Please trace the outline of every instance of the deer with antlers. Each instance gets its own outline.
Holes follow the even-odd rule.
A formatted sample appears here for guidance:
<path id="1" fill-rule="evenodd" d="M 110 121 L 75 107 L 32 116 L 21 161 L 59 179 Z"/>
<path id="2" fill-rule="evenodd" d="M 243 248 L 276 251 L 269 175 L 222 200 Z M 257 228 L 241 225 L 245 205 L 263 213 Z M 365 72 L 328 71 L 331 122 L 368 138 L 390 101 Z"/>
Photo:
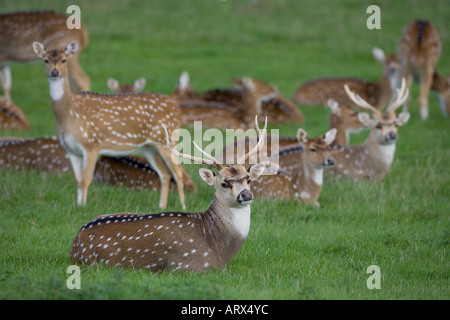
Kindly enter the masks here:
<path id="1" fill-rule="evenodd" d="M 173 175 L 177 183 L 177 188 L 181 205 L 185 207 L 184 201 L 183 178 L 181 165 L 172 163 L 169 150 L 164 147 L 164 136 L 162 123 L 167 123 L 169 130 L 173 131 L 181 127 L 181 116 L 179 107 L 176 101 L 167 96 L 155 93 L 133 93 L 101 94 L 89 92 L 74 94 L 70 91 L 68 75 L 68 63 L 78 50 L 78 43 L 74 40 L 62 50 L 56 49 L 48 50 L 39 42 L 33 42 L 33 48 L 37 56 L 44 60 L 46 74 L 48 78 L 53 112 L 55 117 L 57 134 L 61 144 L 68 152 L 77 183 L 77 204 L 82 205 L 86 204 L 88 188 L 92 179 L 98 155 L 121 155 L 140 149 L 158 174 L 161 181 L 161 191 L 159 207 L 166 208 L 170 180 Z"/>
<path id="2" fill-rule="evenodd" d="M 72 84 L 76 91 L 85 91 L 90 89 L 90 80 L 79 64 L 78 59 L 78 55 L 86 48 L 88 41 L 87 31 L 83 25 L 78 29 L 71 29 L 67 28 L 67 16 L 53 11 L 26 11 L 24 12 L 17 12 L 0 14 L 0 57 L 0 77 L 4 94 L 7 99 L 11 97 L 10 93 L 12 81 L 11 76 L 10 63 L 14 62 L 18 62 L 22 63 L 35 61 L 37 58 L 32 49 L 32 42 L 37 41 L 42 43 L 47 47 L 63 50 L 67 43 L 74 41 L 78 42 L 79 48 L 77 54 L 74 54 L 68 63 L 69 76 Z"/>
<path id="3" fill-rule="evenodd" d="M 250 225 L 250 205 L 254 198 L 249 185 L 263 173 L 265 164 L 257 164 L 245 167 L 245 162 L 263 146 L 266 126 L 261 132 L 257 126 L 259 143 L 235 165 L 226 166 L 194 144 L 206 158 L 199 158 L 179 152 L 172 147 L 168 131 L 166 131 L 167 146 L 175 156 L 185 158 L 211 166 L 219 172 L 203 168 L 198 171 L 204 181 L 215 188 L 215 196 L 206 211 L 196 213 L 170 212 L 151 214 L 123 213 L 99 216 L 82 227 L 74 240 L 70 255 L 72 262 L 78 264 L 102 263 L 107 265 L 149 270 L 155 272 L 170 270 L 200 271 L 225 267 L 238 252 L 248 236 Z"/>
<path id="4" fill-rule="evenodd" d="M 442 42 L 436 29 L 430 22 L 421 20 L 416 20 L 406 26 L 401 37 L 398 49 L 398 55 L 401 65 L 401 69 L 400 76 L 406 79 L 406 86 L 409 90 L 413 77 L 419 77 L 420 81 L 419 105 L 421 118 L 424 120 L 428 118 L 428 94 L 433 82 L 433 75 L 442 50 Z M 407 105 L 409 101 L 406 101 L 406 107 Z"/>
<path id="5" fill-rule="evenodd" d="M 5 97 L 0 96 L 0 130 L 9 130 L 26 131 L 30 130 L 30 126 L 26 117 L 22 110 L 17 106 L 9 99 Z"/>
<path id="6" fill-rule="evenodd" d="M 330 155 L 335 159 L 336 165 L 328 172 L 341 176 L 345 176 L 356 180 L 366 178 L 373 180 L 381 180 L 389 170 L 394 158 L 396 142 L 398 138 L 398 127 L 404 125 L 409 119 L 410 115 L 407 111 L 403 111 L 397 116 L 395 112 L 406 100 L 408 96 L 408 91 L 405 80 L 403 79 L 401 88 L 397 90 L 397 97 L 384 113 L 370 104 L 345 86 L 345 90 L 355 104 L 365 110 L 372 112 L 372 117 L 368 114 L 364 112 L 358 113 L 358 118 L 362 124 L 370 128 L 371 132 L 364 144 L 355 146 L 346 146 L 334 145 Z"/>
<path id="7" fill-rule="evenodd" d="M 72 168 L 68 154 L 65 149 L 61 147 L 60 143 L 56 137 L 26 138 L 0 138 L 0 168 L 14 169 L 18 170 L 23 169 L 32 169 L 53 174 L 61 174 L 70 172 Z M 149 190 L 158 191 L 161 187 L 161 182 L 156 172 L 144 157 L 136 156 L 113 157 L 101 156 L 97 161 L 93 177 L 94 180 L 101 183 L 125 187 L 131 190 Z M 195 184 L 187 173 L 183 170 L 183 181 L 185 189 L 194 192 L 198 192 Z M 176 186 L 175 179 L 171 179 L 170 188 L 172 191 Z"/>
<path id="8" fill-rule="evenodd" d="M 125 92 L 142 92 L 144 88 L 146 83 L 146 79 L 144 78 L 140 78 L 136 80 L 135 80 L 133 84 L 119 84 L 119 81 L 114 78 L 108 78 L 107 81 L 108 88 L 112 91 L 116 93 Z"/>
<path id="9" fill-rule="evenodd" d="M 308 138 L 306 131 L 300 128 L 297 133 L 298 146 L 284 148 L 277 154 L 272 154 L 270 158 L 279 157 L 279 171 L 273 175 L 263 175 L 251 185 L 251 191 L 257 196 L 268 198 L 285 199 L 298 199 L 301 203 L 314 205 L 320 207 L 318 200 L 322 189 L 323 181 L 323 173 L 325 169 L 333 167 L 335 162 L 331 154 L 332 149 L 330 146 L 334 140 L 336 135 L 336 129 L 332 129 L 326 132 L 322 137 L 316 138 Z"/>
<path id="10" fill-rule="evenodd" d="M 374 48 L 373 54 L 376 60 L 382 63 L 384 67 L 382 76 L 378 82 L 369 82 L 360 79 L 343 77 L 329 77 L 312 80 L 300 86 L 296 91 L 292 99 L 296 103 L 308 105 L 325 105 L 330 98 L 338 102 L 339 105 L 352 106 L 352 102 L 341 88 L 346 84 L 355 92 L 378 109 L 382 109 L 391 101 L 393 93 L 397 85 L 398 74 L 400 66 L 396 55 L 385 55 L 382 49 Z"/>

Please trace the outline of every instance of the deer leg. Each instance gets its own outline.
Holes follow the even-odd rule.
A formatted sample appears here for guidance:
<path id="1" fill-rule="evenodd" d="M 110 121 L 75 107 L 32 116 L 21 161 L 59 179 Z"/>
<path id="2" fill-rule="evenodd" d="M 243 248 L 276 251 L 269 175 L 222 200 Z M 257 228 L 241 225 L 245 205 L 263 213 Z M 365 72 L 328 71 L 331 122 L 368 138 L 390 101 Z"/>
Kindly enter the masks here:
<path id="1" fill-rule="evenodd" d="M 83 173 L 81 181 L 82 201 L 82 205 L 86 205 L 87 199 L 87 195 L 89 186 L 92 181 L 93 176 L 97 160 L 97 152 L 92 152 L 88 153 L 85 153 L 85 155 L 83 158 L 84 161 L 83 166 Z"/>
<path id="2" fill-rule="evenodd" d="M 74 88 L 74 92 L 89 91 L 90 89 L 90 80 L 79 64 L 78 59 L 78 55 L 72 57 L 68 60 L 69 76 L 70 81 Z"/>
<path id="3" fill-rule="evenodd" d="M 160 199 L 159 206 L 161 209 L 165 209 L 167 205 L 167 200 L 169 191 L 170 181 L 172 176 L 170 171 L 157 151 L 156 147 L 152 146 L 146 146 L 141 149 L 147 159 L 152 167 L 157 173 L 160 179 L 161 184 Z"/>
<path id="4" fill-rule="evenodd" d="M 172 173 L 176 183 L 180 202 L 182 206 L 183 209 L 186 209 L 185 203 L 184 188 L 183 176 L 184 174 L 183 169 L 180 163 L 175 163 L 171 160 L 172 155 L 169 149 L 168 149 L 164 147 L 159 147 L 158 150 L 160 153 L 166 165 Z"/>
<path id="5" fill-rule="evenodd" d="M 427 119 L 429 114 L 428 105 L 428 95 L 432 84 L 433 76 L 433 67 L 429 65 L 426 65 L 422 71 L 421 78 L 420 90 L 419 99 L 420 114 L 422 119 L 423 120 Z"/>
<path id="6" fill-rule="evenodd" d="M 402 66 L 402 73 L 401 71 L 402 78 L 405 78 L 405 83 L 406 87 L 410 92 L 410 88 L 412 83 L 412 76 L 410 68 L 407 62 Z M 407 111 L 411 100 L 411 94 L 409 94 L 406 101 L 405 102 L 403 107 L 403 111 Z M 395 97 L 391 97 L 394 99 L 395 99 Z"/>
<path id="7" fill-rule="evenodd" d="M 10 89 L 11 89 L 12 82 L 11 71 L 9 65 L 4 65 L 0 67 L 0 77 L 5 98 L 10 99 L 11 99 Z"/>
<path id="8" fill-rule="evenodd" d="M 83 197 L 81 184 L 83 172 L 83 157 L 70 153 L 67 154 L 69 154 L 69 158 L 72 166 L 77 184 L 77 203 L 78 205 L 82 205 L 82 201 Z"/>

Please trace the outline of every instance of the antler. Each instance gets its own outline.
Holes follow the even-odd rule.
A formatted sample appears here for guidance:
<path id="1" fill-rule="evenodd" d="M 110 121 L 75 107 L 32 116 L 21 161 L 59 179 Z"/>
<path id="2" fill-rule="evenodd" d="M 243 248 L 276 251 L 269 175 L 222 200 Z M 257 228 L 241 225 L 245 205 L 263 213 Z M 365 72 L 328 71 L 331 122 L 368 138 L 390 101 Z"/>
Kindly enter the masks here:
<path id="1" fill-rule="evenodd" d="M 207 153 L 203 150 L 194 142 L 193 143 L 195 147 L 205 155 L 208 159 L 200 158 L 192 156 L 187 154 L 181 153 L 172 147 L 170 143 L 169 134 L 167 128 L 163 123 L 162 125 L 166 134 L 166 141 L 168 149 L 176 156 L 184 158 L 189 159 L 195 162 L 200 162 L 214 167 L 219 170 L 222 170 L 224 167 L 217 159 Z"/>
<path id="2" fill-rule="evenodd" d="M 403 105 L 408 97 L 409 93 L 409 89 L 406 88 L 406 83 L 405 78 L 402 78 L 402 83 L 400 89 L 397 89 L 397 95 L 395 99 L 390 106 L 387 107 L 386 111 L 389 111 L 394 112 L 402 105 Z"/>
<path id="3" fill-rule="evenodd" d="M 258 123 L 257 116 L 255 116 L 255 122 L 256 128 L 258 135 L 258 141 L 255 147 L 237 161 L 238 164 L 245 164 L 245 163 L 250 157 L 259 152 L 259 150 L 263 147 L 265 140 L 266 131 L 267 125 L 267 115 L 265 119 L 265 124 L 263 129 L 262 132 L 259 128 Z"/>
<path id="4" fill-rule="evenodd" d="M 381 112 L 366 101 L 357 94 L 350 90 L 347 84 L 345 84 L 344 87 L 345 90 L 350 99 L 358 106 L 362 108 L 373 112 L 381 115 Z"/>

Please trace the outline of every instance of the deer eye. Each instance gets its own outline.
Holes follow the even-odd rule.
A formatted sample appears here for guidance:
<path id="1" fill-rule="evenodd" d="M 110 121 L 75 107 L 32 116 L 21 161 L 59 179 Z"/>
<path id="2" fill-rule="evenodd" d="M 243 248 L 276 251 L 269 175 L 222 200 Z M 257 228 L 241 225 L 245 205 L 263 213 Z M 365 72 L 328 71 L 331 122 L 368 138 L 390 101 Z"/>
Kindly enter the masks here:
<path id="1" fill-rule="evenodd" d="M 50 60 L 46 59 L 44 61 L 46 64 L 50 62 L 48 61 Z"/>
<path id="2" fill-rule="evenodd" d="M 65 63 L 66 61 L 66 59 L 62 59 L 62 63 Z"/>
<path id="3" fill-rule="evenodd" d="M 379 123 L 374 127 L 377 129 L 382 129 L 382 125 Z"/>
<path id="4" fill-rule="evenodd" d="M 223 188 L 230 188 L 231 190 L 232 186 L 230 183 L 222 182 L 221 185 Z"/>
<path id="5" fill-rule="evenodd" d="M 316 152 L 317 150 L 314 148 L 313 148 L 308 149 L 312 152 Z"/>
<path id="6" fill-rule="evenodd" d="M 248 181 L 247 179 L 247 183 L 250 184 L 251 182 L 250 178 Z"/>

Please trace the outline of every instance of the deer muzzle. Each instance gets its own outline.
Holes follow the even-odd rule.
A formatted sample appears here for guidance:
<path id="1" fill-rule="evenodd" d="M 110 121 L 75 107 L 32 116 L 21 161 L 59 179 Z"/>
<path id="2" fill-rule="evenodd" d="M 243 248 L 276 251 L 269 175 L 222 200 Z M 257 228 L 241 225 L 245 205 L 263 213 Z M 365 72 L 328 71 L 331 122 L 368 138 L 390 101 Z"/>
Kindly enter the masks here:
<path id="1" fill-rule="evenodd" d="M 237 201 L 241 204 L 245 204 L 250 203 L 253 199 L 253 195 L 248 189 L 244 189 L 244 190 L 240 192 L 237 198 Z"/>

